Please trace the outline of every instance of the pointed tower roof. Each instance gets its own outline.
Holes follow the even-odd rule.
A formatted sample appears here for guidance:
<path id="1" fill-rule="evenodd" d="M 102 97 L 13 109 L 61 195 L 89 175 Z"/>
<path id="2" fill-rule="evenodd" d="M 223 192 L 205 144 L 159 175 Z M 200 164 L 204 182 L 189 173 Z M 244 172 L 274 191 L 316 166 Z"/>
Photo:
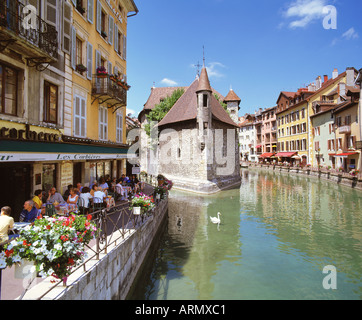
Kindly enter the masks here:
<path id="1" fill-rule="evenodd" d="M 206 68 L 204 66 L 201 71 L 200 77 L 199 80 L 199 84 L 197 89 L 196 92 L 205 91 L 207 91 L 212 92 L 212 91 L 209 80 Z"/>
<path id="2" fill-rule="evenodd" d="M 224 102 L 231 102 L 235 101 L 237 102 L 241 102 L 241 100 L 233 90 L 234 89 L 230 89 L 229 93 L 227 95 L 224 99 Z"/>

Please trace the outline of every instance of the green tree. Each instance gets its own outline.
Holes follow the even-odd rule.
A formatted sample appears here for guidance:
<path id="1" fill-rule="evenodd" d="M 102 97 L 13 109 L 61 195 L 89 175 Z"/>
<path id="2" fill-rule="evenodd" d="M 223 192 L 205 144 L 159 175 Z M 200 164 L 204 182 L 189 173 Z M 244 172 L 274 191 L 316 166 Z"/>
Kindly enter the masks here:
<path id="1" fill-rule="evenodd" d="M 184 93 L 184 89 L 177 89 L 171 94 L 173 95 L 169 96 L 162 101 L 157 105 L 154 108 L 146 117 L 148 121 L 148 124 L 145 125 L 145 130 L 149 137 L 150 135 L 151 128 L 149 123 L 153 122 L 160 122 L 171 109 L 178 100 L 183 94 Z"/>

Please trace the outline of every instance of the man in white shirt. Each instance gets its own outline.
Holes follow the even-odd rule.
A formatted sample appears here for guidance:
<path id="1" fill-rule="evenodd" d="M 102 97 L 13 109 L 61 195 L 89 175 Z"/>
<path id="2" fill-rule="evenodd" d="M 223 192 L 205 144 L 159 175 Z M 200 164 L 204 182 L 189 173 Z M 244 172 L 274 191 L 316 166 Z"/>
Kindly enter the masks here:
<path id="1" fill-rule="evenodd" d="M 120 178 L 117 183 L 115 187 L 116 191 L 116 193 L 120 195 L 121 196 L 121 200 L 127 200 L 128 198 L 128 193 L 126 188 L 123 188 L 122 183 L 121 185 L 122 181 Z"/>
<path id="2" fill-rule="evenodd" d="M 8 240 L 9 239 L 8 234 L 9 230 L 13 228 L 14 226 L 14 220 L 11 216 L 11 208 L 7 206 L 1 208 L 0 223 L 0 242 L 3 242 Z"/>
<path id="3" fill-rule="evenodd" d="M 93 202 L 96 204 L 103 204 L 106 199 L 106 194 L 103 192 L 101 187 L 97 187 L 95 193 L 94 191 L 94 195 Z"/>

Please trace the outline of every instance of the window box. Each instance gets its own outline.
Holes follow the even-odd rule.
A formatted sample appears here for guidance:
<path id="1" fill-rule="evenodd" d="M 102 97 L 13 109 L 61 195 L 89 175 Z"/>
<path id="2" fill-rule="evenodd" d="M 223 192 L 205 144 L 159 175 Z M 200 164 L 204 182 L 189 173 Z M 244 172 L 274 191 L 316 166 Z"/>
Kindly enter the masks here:
<path id="1" fill-rule="evenodd" d="M 87 66 L 86 68 L 83 64 L 79 64 L 77 65 L 76 66 L 76 71 L 80 73 L 81 74 L 83 74 L 83 72 L 87 71 Z"/>

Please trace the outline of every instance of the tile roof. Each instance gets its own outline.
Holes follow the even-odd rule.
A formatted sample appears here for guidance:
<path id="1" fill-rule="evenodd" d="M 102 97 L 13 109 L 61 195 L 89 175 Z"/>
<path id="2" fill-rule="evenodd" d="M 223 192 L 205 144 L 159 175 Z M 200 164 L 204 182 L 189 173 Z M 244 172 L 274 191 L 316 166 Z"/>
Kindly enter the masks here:
<path id="1" fill-rule="evenodd" d="M 205 83 L 209 83 L 209 80 L 203 79 L 200 75 L 200 79 L 195 79 L 193 83 L 189 86 L 185 92 L 166 115 L 163 119 L 159 124 L 160 127 L 163 126 L 185 121 L 194 120 L 197 118 L 197 93 L 200 89 L 200 88 L 205 86 Z M 217 120 L 235 127 L 239 126 L 230 118 L 228 114 L 220 104 L 213 94 L 211 94 L 210 103 L 210 107 L 213 118 Z M 219 95 L 216 91 L 213 91 L 210 86 L 210 90 Z"/>
<path id="2" fill-rule="evenodd" d="M 229 92 L 227 95 L 224 99 L 224 102 L 228 102 L 235 101 L 240 102 L 241 100 L 231 88 Z"/>
<path id="3" fill-rule="evenodd" d="M 144 105 L 144 110 L 151 110 L 157 105 L 164 99 L 172 95 L 174 91 L 179 89 L 183 89 L 186 91 L 188 87 L 154 87 L 152 88 L 151 89 L 151 93 L 147 101 Z"/>
<path id="4" fill-rule="evenodd" d="M 200 75 L 198 87 L 196 92 L 203 91 L 208 91 L 212 92 L 212 90 L 210 84 L 209 79 L 206 68 L 204 67 L 203 67 Z"/>

